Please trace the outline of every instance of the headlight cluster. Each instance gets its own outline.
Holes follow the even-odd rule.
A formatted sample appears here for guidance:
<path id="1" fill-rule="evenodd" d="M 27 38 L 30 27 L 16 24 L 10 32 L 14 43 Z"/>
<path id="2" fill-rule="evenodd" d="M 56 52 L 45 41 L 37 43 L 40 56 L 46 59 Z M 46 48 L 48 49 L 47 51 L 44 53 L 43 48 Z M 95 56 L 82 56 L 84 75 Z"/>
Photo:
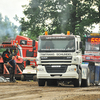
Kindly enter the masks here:
<path id="1" fill-rule="evenodd" d="M 74 68 L 68 68 L 68 71 L 76 71 L 78 69 Z"/>

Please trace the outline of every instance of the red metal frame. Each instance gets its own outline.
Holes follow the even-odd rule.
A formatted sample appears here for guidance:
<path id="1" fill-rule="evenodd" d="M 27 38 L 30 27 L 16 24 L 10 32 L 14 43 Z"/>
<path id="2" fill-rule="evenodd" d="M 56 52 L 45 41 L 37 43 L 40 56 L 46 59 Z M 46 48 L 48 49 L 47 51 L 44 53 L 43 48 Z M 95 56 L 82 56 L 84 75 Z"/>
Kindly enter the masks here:
<path id="1" fill-rule="evenodd" d="M 15 74 L 22 74 L 22 72 L 18 65 L 16 65 L 15 70 Z M 21 73 L 17 73 L 17 67 L 18 69 L 20 72 Z"/>
<path id="2" fill-rule="evenodd" d="M 9 74 L 9 72 L 6 65 L 4 64 L 3 63 L 4 69 L 3 75 L 4 74 Z"/>
<path id="3" fill-rule="evenodd" d="M 15 70 L 15 74 L 22 74 L 22 72 L 18 65 L 16 65 Z M 6 64 L 2 65 L 4 66 L 4 69 L 3 74 L 10 74 L 7 68 L 7 65 Z M 17 73 L 17 68 L 20 72 L 21 73 Z"/>

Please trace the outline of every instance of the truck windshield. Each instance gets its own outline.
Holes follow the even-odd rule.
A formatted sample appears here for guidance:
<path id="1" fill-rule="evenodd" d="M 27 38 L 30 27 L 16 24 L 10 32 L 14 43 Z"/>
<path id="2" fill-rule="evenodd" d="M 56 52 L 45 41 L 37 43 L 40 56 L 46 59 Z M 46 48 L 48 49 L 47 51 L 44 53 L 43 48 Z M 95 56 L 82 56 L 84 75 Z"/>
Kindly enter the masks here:
<path id="1" fill-rule="evenodd" d="M 99 51 L 100 49 L 100 44 L 99 43 L 95 43 L 87 42 L 85 44 L 85 50 L 88 51 Z"/>
<path id="2" fill-rule="evenodd" d="M 39 39 L 39 46 L 38 44 L 39 48 L 38 46 L 38 51 L 75 51 L 75 40 L 76 39 L 72 38 L 67 39 L 69 38 L 65 39 Z"/>

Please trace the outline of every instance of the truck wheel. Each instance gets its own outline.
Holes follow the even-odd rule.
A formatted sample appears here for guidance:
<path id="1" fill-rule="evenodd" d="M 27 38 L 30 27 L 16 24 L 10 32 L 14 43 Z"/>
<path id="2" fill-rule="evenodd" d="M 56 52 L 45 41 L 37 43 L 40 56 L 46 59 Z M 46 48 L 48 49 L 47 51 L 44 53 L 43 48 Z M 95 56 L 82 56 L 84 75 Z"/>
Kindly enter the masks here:
<path id="1" fill-rule="evenodd" d="M 83 79 L 82 82 L 82 86 L 85 87 L 89 87 L 90 85 L 90 70 L 88 69 L 87 79 Z"/>
<path id="2" fill-rule="evenodd" d="M 0 74 L 3 74 L 3 64 L 0 63 Z"/>
<path id="3" fill-rule="evenodd" d="M 82 82 L 82 86 L 85 87 L 89 87 L 90 85 L 90 78 L 88 74 L 87 79 L 83 79 Z"/>
<path id="4" fill-rule="evenodd" d="M 41 86 L 45 86 L 45 80 L 41 79 L 38 79 L 38 85 Z"/>
<path id="5" fill-rule="evenodd" d="M 75 80 L 74 81 L 74 87 L 80 87 L 81 86 L 82 78 L 82 74 L 80 68 L 79 70 L 79 78 Z"/>
<path id="6" fill-rule="evenodd" d="M 24 63 L 17 63 L 19 67 L 21 70 L 22 72 L 24 69 Z M 17 67 L 17 73 L 21 73 L 20 72 Z"/>
<path id="7" fill-rule="evenodd" d="M 47 86 L 53 86 L 53 81 L 51 80 L 47 80 Z"/>
<path id="8" fill-rule="evenodd" d="M 21 75 L 21 81 L 25 81 L 25 76 L 23 75 Z"/>
<path id="9" fill-rule="evenodd" d="M 35 75 L 33 75 L 33 81 L 37 81 L 37 76 Z"/>

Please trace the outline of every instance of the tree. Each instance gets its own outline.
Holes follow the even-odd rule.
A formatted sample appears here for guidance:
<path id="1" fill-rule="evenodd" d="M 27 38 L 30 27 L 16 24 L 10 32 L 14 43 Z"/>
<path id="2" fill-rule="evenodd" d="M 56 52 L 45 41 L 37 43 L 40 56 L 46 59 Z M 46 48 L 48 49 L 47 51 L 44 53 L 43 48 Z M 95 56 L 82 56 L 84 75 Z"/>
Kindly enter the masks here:
<path id="1" fill-rule="evenodd" d="M 68 31 L 70 31 L 74 34 L 79 34 L 82 38 L 84 33 L 88 34 L 89 32 L 90 31 L 86 28 L 93 25 L 92 24 L 96 22 L 96 13 L 97 13 L 93 7 L 92 9 L 93 4 L 93 0 L 81 0 L 83 1 L 77 0 L 31 0 L 29 4 L 29 5 L 22 6 L 24 7 L 24 13 L 27 18 L 27 22 L 25 19 L 26 18 L 22 18 L 20 22 L 22 27 L 23 28 L 21 28 L 23 32 L 27 32 L 24 34 L 26 34 L 30 37 L 36 37 L 41 34 L 43 34 L 45 30 L 49 31 L 49 34 L 60 33 L 62 32 L 65 33 Z M 48 22 L 49 19 L 49 24 Z"/>
<path id="2" fill-rule="evenodd" d="M 7 16 L 6 15 L 4 19 L 2 16 L 2 14 L 0 14 L 0 43 L 2 43 L 2 42 L 7 40 L 7 38 L 15 38 L 18 33 L 18 27 L 11 22 Z"/>

